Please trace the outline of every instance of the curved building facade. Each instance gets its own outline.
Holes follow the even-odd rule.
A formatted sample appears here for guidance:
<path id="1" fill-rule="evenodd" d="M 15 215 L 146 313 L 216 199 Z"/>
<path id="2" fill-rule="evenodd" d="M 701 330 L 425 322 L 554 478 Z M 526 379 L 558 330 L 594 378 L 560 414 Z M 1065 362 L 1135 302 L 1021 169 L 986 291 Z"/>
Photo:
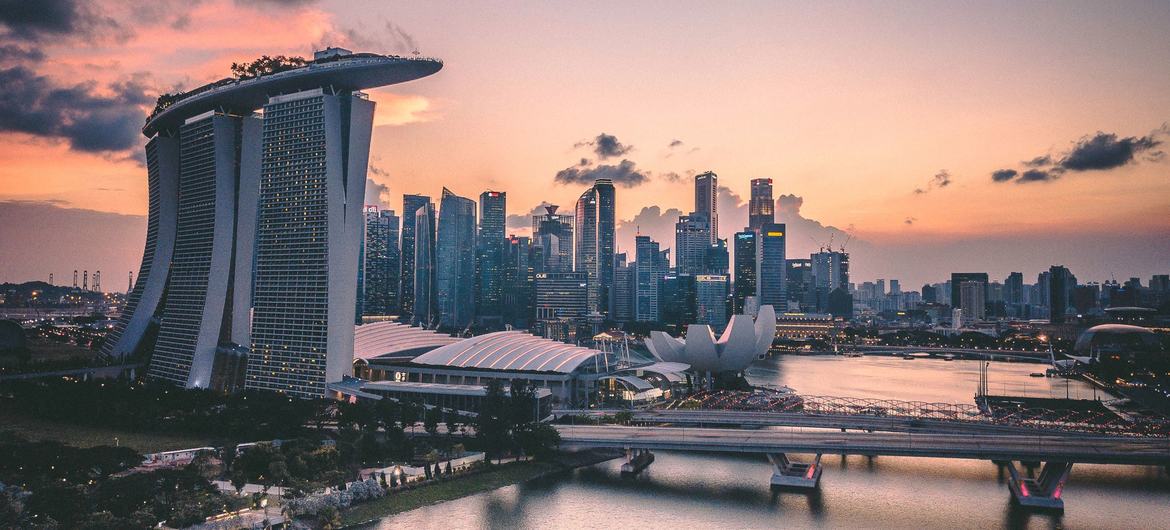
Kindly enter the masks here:
<path id="1" fill-rule="evenodd" d="M 438 72 L 443 63 L 432 59 L 407 58 L 327 49 L 305 65 L 258 77 L 222 80 L 176 96 L 165 96 L 144 125 L 150 194 L 147 241 L 138 279 L 104 352 L 113 357 L 150 353 L 149 377 L 187 387 L 232 389 L 239 378 L 217 367 L 243 348 L 249 349 L 243 386 L 307 397 L 325 396 L 326 381 L 340 380 L 352 364 L 359 250 L 362 236 L 364 191 L 374 106 L 360 90 L 417 79 Z"/>
<path id="2" fill-rule="evenodd" d="M 659 361 L 688 364 L 697 371 L 715 373 L 731 371 L 740 373 L 753 361 L 767 353 L 776 334 L 777 315 L 771 305 L 760 306 L 758 315 L 753 323 L 751 315 L 734 315 L 721 336 L 717 340 L 710 326 L 695 324 L 689 326 L 685 340 L 673 337 L 661 331 L 652 331 L 646 346 Z"/>

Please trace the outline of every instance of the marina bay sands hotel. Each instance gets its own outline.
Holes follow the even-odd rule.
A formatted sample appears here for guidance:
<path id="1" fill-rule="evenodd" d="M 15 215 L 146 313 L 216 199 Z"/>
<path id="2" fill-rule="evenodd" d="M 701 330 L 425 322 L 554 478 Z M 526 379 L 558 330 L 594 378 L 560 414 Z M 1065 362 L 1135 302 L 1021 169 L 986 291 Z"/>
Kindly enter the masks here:
<path id="1" fill-rule="evenodd" d="M 139 276 L 103 352 L 115 358 L 153 351 L 147 377 L 193 388 L 249 388 L 279 391 L 302 397 L 325 396 L 326 383 L 339 380 L 352 369 L 357 280 L 364 221 L 364 194 L 375 104 L 360 90 L 412 81 L 438 72 L 443 64 L 435 59 L 379 55 L 332 48 L 317 52 L 311 61 L 215 82 L 181 94 L 163 96 L 144 126 L 149 194 L 148 232 Z"/>

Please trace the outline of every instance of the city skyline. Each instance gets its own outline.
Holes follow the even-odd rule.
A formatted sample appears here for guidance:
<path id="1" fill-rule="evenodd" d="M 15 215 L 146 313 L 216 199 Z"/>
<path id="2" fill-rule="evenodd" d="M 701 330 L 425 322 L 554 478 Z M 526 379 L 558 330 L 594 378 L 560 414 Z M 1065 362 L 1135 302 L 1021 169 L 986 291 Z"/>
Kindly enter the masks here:
<path id="1" fill-rule="evenodd" d="M 909 287 L 942 280 L 953 270 L 986 270 L 994 279 L 1022 270 L 1027 278 L 1060 262 L 1087 281 L 1152 276 L 1170 259 L 1170 181 L 1163 151 L 1170 106 L 1170 81 L 1163 72 L 1170 50 L 1158 29 L 1170 22 L 1170 9 L 1160 4 L 1131 4 L 1123 11 L 1087 3 L 1064 9 L 1002 4 L 986 10 L 953 6 L 914 6 L 906 10 L 754 5 L 692 6 L 685 18 L 639 5 L 619 14 L 577 5 L 560 13 L 543 6 L 519 6 L 506 16 L 442 5 L 421 7 L 310 2 L 274 9 L 272 3 L 207 1 L 187 10 L 174 9 L 150 20 L 120 5 L 70 3 L 72 19 L 3 17 L 3 85 L 16 95 L 5 103 L 0 176 L 0 238 L 14 247 L 39 247 L 33 255 L 6 255 L 0 281 L 65 279 L 71 269 L 103 270 L 115 277 L 139 267 L 148 204 L 140 157 L 144 138 L 134 133 L 156 94 L 225 77 L 229 65 L 265 54 L 307 55 L 321 43 L 439 56 L 460 68 L 408 88 L 371 90 L 377 109 L 369 178 L 371 203 L 396 209 L 405 193 L 439 197 L 443 185 L 468 198 L 490 189 L 509 193 L 509 234 L 526 235 L 531 210 L 548 201 L 568 210 L 596 176 L 610 176 L 618 187 L 616 251 L 633 254 L 638 229 L 669 247 L 677 217 L 692 212 L 691 177 L 710 169 L 721 178 L 719 236 L 727 239 L 746 225 L 751 179 L 772 178 L 777 222 L 789 226 L 789 256 L 803 256 L 848 236 L 856 279 L 899 278 Z M 601 57 L 622 57 L 615 71 L 584 76 L 562 65 L 599 63 Z M 707 42 L 694 44 L 680 27 L 695 16 L 707 21 Z M 586 46 L 553 37 L 573 30 L 611 36 Z M 669 76 L 686 60 L 712 68 L 712 76 Z M 727 50 L 759 56 L 735 69 L 717 65 Z M 844 36 L 830 45 L 814 37 L 826 31 Z M 230 31 L 240 21 L 255 22 L 256 32 Z M 52 95 L 76 94 L 65 103 Z"/>

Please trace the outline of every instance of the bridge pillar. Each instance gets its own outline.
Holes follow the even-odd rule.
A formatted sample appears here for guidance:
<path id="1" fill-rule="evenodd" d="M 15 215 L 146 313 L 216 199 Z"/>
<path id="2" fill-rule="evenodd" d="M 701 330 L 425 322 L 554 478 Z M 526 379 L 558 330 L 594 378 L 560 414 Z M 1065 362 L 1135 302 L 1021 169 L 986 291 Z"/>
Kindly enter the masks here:
<path id="1" fill-rule="evenodd" d="M 621 475 L 637 475 L 648 467 L 654 460 L 654 456 L 652 452 L 646 449 L 626 448 L 626 462 L 621 465 Z"/>
<path id="2" fill-rule="evenodd" d="M 1072 467 L 1072 463 L 1062 462 L 1044 462 L 1038 477 L 1034 479 L 1021 476 L 1014 462 L 1008 462 L 1006 466 L 1010 474 L 1008 485 L 1014 501 L 1024 507 L 1037 509 L 1064 510 L 1064 502 L 1062 498 L 1063 487 L 1068 478 Z"/>
<path id="3" fill-rule="evenodd" d="M 773 467 L 773 474 L 771 478 L 771 487 L 812 489 L 817 487 L 822 470 L 820 463 L 822 455 L 817 453 L 813 463 L 805 463 L 793 462 L 783 453 L 769 454 L 767 456 Z"/>

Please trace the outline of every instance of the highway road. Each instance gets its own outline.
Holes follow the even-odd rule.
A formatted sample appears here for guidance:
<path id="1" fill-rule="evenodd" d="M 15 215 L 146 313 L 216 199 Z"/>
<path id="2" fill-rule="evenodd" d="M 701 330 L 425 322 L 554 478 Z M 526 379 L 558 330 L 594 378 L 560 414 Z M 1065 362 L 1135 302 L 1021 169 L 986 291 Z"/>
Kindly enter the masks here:
<path id="1" fill-rule="evenodd" d="M 731 426 L 747 428 L 757 428 L 778 426 L 896 432 L 952 434 L 998 434 L 1064 434 L 1068 436 L 1096 436 L 1100 435 L 1012 425 L 1001 425 L 989 423 L 852 414 L 839 415 L 767 412 L 675 409 L 671 410 L 643 410 L 631 411 L 634 422 L 669 424 L 676 426 Z M 584 409 L 576 410 L 556 411 L 558 415 L 611 415 L 624 411 Z"/>
<path id="2" fill-rule="evenodd" d="M 557 425 L 564 446 L 582 448 L 603 447 L 712 452 L 829 454 L 856 455 L 877 455 L 1015 461 L 1051 461 L 1108 464 L 1170 465 L 1170 438 L 997 434 L 915 434 L 911 433 L 810 431 L 778 428 L 753 430 L 679 427 L 592 426 Z"/>

